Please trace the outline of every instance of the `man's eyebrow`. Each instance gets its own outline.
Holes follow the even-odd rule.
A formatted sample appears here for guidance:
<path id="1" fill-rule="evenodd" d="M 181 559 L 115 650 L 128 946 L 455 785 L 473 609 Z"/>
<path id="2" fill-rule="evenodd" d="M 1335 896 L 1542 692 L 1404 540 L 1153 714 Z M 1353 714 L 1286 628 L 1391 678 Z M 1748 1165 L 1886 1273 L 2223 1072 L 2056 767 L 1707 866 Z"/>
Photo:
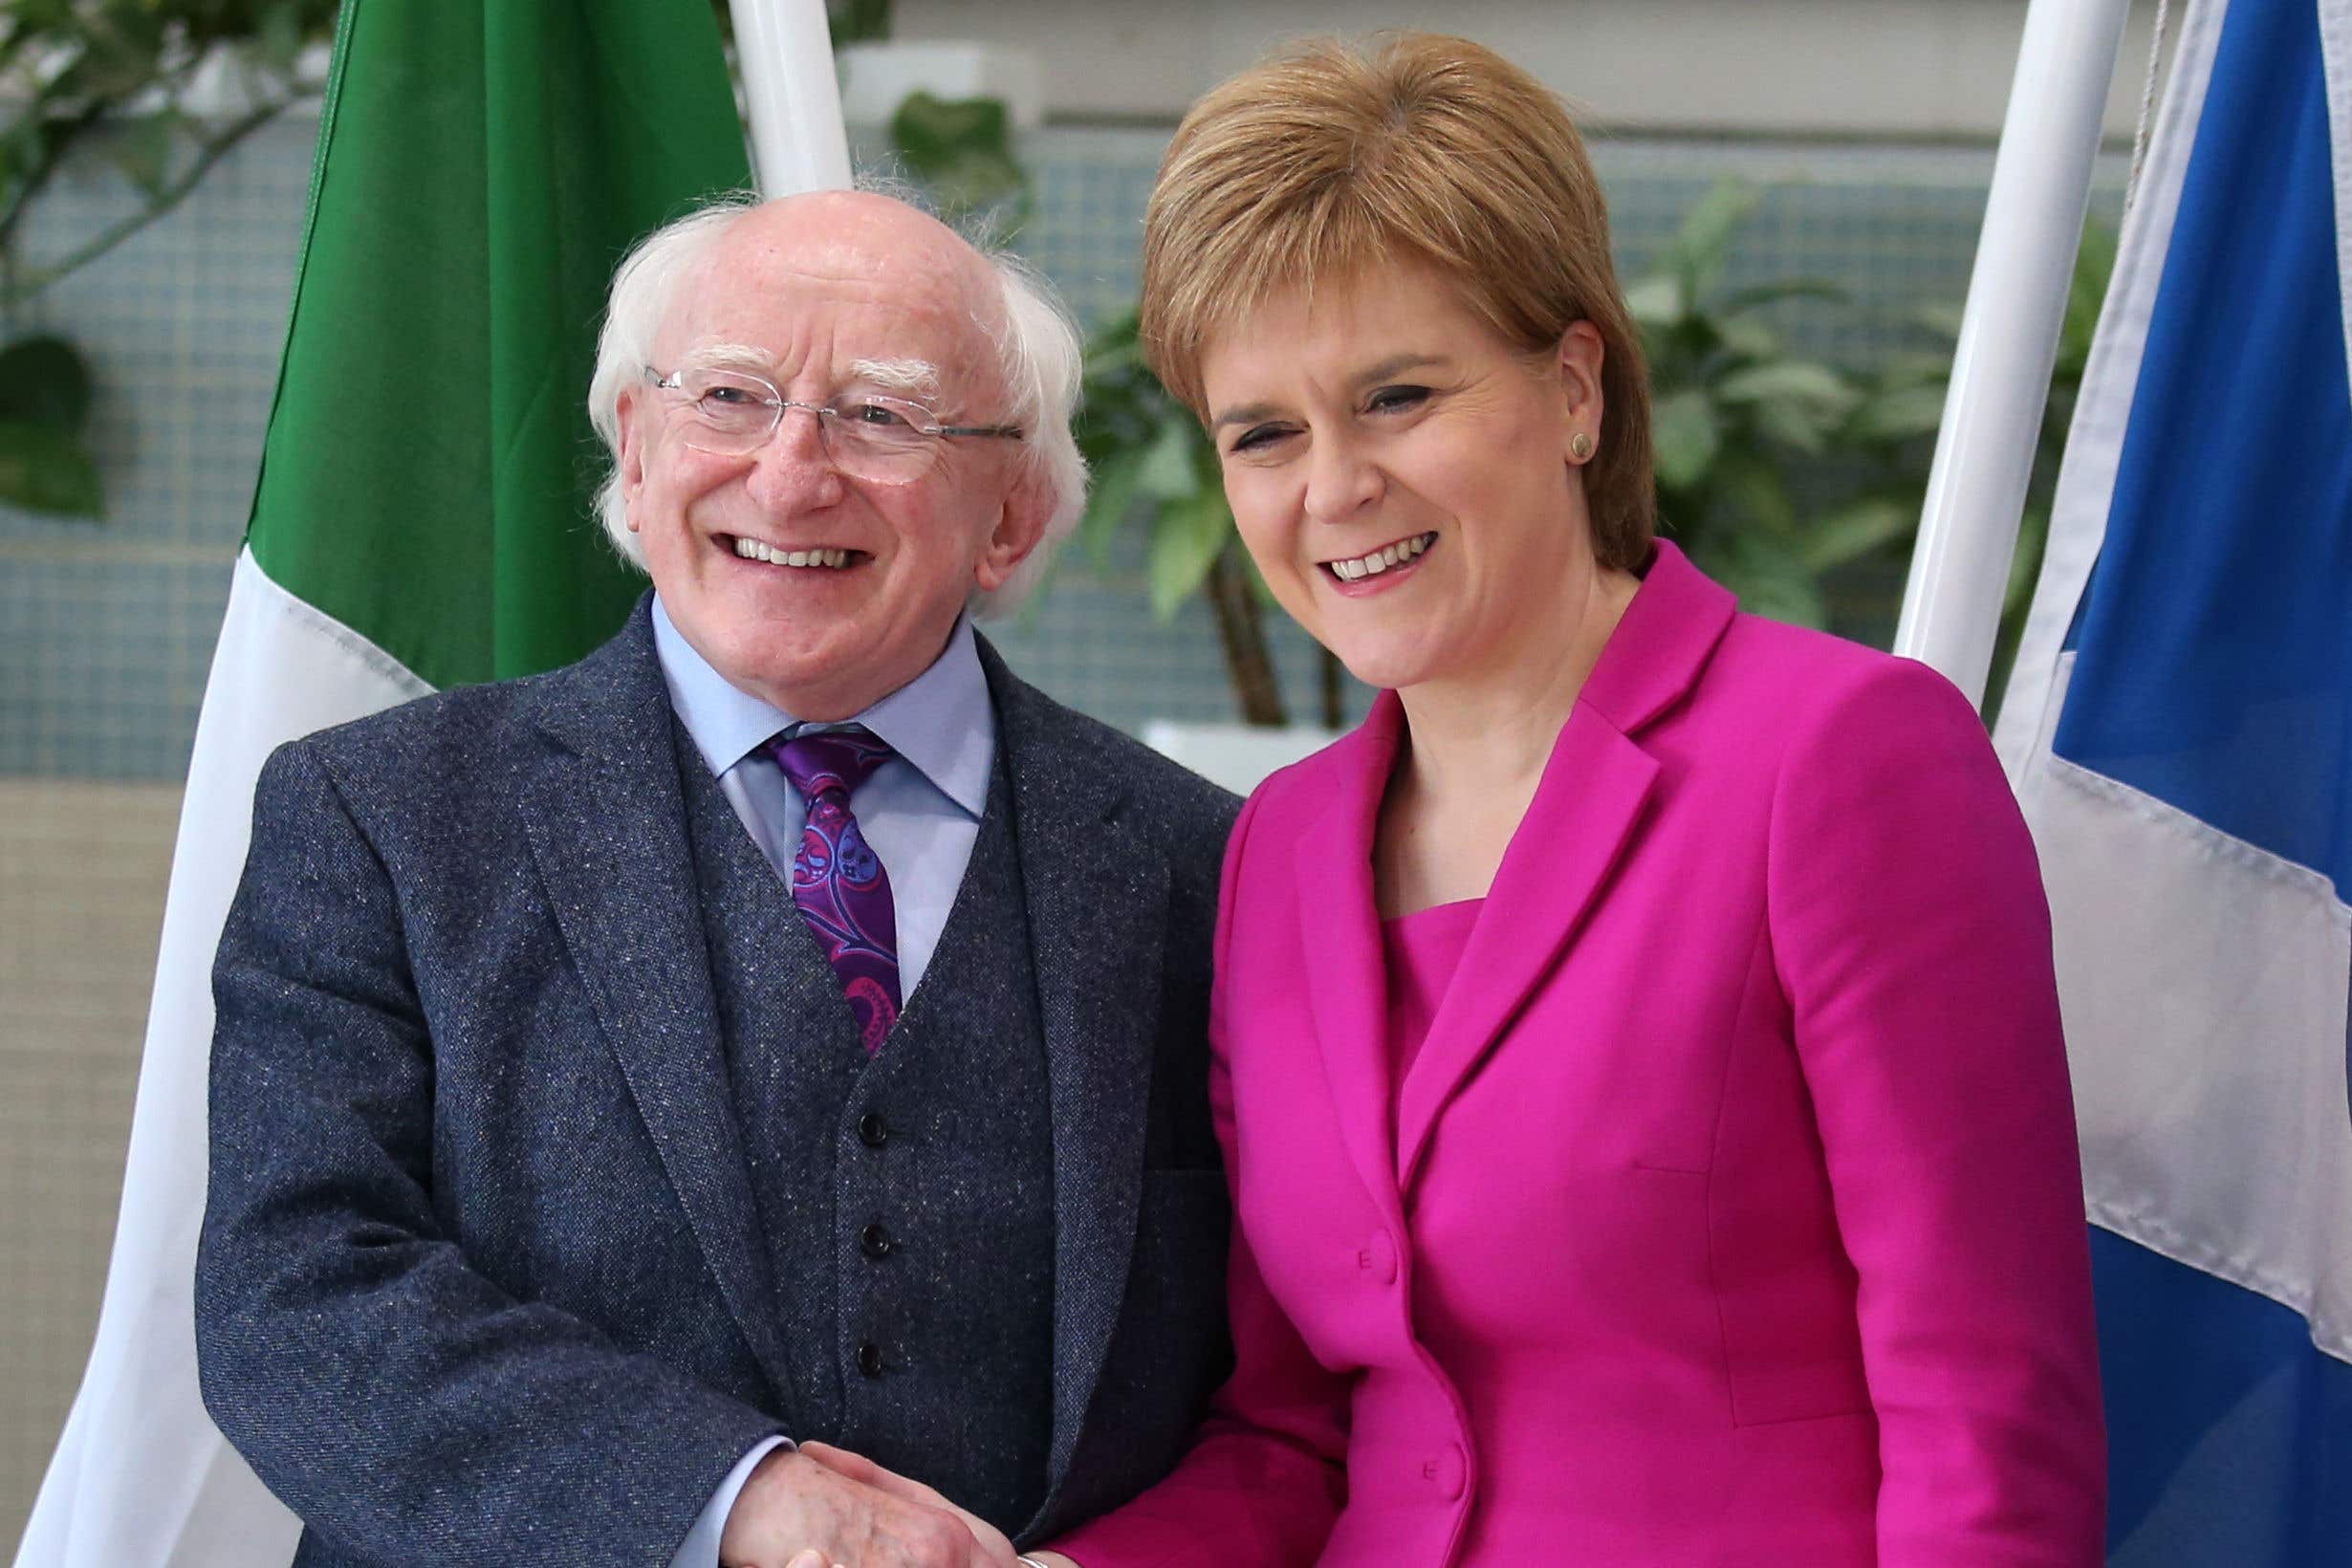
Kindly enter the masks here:
<path id="1" fill-rule="evenodd" d="M 766 375 L 771 373 L 772 362 L 769 356 L 757 349 L 747 345 L 729 343 L 696 345 L 686 356 L 686 362 L 699 368 L 742 370 Z"/>
<path id="2" fill-rule="evenodd" d="M 1449 362 L 1445 355 L 1409 351 L 1389 357 L 1355 374 L 1350 382 L 1358 387 L 1383 381 L 1406 371 Z M 1212 431 L 1233 425 L 1253 423 L 1280 412 L 1278 405 L 1268 403 L 1257 403 L 1228 409 L 1216 415 L 1211 422 Z"/>
<path id="3" fill-rule="evenodd" d="M 849 366 L 851 381 L 923 397 L 937 397 L 942 383 L 938 366 L 921 359 L 904 358 L 886 359 L 858 359 Z"/>

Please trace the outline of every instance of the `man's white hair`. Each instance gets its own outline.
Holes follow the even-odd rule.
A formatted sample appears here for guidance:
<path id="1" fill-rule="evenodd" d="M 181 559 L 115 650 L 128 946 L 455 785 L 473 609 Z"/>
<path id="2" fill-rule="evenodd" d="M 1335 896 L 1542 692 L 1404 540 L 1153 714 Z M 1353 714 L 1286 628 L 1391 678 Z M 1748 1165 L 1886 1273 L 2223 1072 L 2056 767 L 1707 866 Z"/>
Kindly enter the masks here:
<path id="1" fill-rule="evenodd" d="M 1045 573 L 1053 554 L 1076 528 L 1086 504 L 1087 470 L 1071 427 L 1081 383 L 1082 352 L 1076 325 L 1047 281 L 1020 259 L 998 249 L 974 245 L 999 284 L 999 298 L 972 302 L 972 322 L 993 344 L 1013 403 L 1007 417 L 1025 430 L 1019 462 L 1026 463 L 1051 503 L 1040 543 L 999 589 L 971 596 L 970 608 L 985 620 L 1015 611 Z M 589 414 L 606 451 L 606 471 L 595 502 L 610 543 L 633 566 L 645 569 L 642 540 L 629 530 L 620 472 L 619 409 L 621 392 L 651 366 L 655 341 L 688 277 L 735 223 L 763 204 L 755 195 L 737 195 L 715 201 L 664 227 L 642 241 L 621 263 L 613 278 L 589 391 Z M 888 187 L 881 192 L 904 201 L 903 192 Z"/>

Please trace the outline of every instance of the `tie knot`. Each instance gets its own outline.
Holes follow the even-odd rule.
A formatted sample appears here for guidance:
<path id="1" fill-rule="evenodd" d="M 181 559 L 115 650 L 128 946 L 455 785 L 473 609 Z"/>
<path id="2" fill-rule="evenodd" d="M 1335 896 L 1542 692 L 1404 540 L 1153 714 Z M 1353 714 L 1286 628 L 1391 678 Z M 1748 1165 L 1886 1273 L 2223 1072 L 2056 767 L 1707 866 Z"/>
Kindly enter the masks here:
<path id="1" fill-rule="evenodd" d="M 805 731 L 790 739 L 776 738 L 767 743 L 767 750 L 806 801 L 836 790 L 845 796 L 855 791 L 872 773 L 896 753 L 888 745 L 860 727 L 834 730 Z"/>

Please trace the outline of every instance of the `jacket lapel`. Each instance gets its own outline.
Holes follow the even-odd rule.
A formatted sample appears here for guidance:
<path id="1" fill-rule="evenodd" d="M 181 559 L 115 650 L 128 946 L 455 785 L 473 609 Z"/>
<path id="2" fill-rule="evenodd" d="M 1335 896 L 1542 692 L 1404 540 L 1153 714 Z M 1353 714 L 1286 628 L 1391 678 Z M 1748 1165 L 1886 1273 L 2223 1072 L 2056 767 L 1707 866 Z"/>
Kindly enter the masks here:
<path id="1" fill-rule="evenodd" d="M 1065 1477 L 1126 1290 L 1137 1221 L 1161 980 L 1169 868 L 1154 844 L 1121 816 L 1124 800 L 1112 761 L 1095 766 L 1096 739 L 1056 706 L 1013 678 L 985 641 L 979 644 L 1005 751 L 1050 1085 L 1056 1230 L 1053 1412 L 1048 1493 Z"/>
<path id="2" fill-rule="evenodd" d="M 1392 1097 L 1387 1042 L 1388 994 L 1371 859 L 1380 808 L 1403 730 L 1402 707 L 1392 692 L 1382 692 L 1363 725 L 1335 745 L 1323 760 L 1333 775 L 1329 803 L 1294 843 L 1293 869 L 1309 1001 L 1345 1145 L 1363 1184 L 1385 1217 L 1400 1216 L 1399 1185 L 1389 1134 Z"/>
<path id="3" fill-rule="evenodd" d="M 1558 964 L 1638 830 L 1660 767 L 1636 737 L 1690 689 L 1732 618 L 1732 596 L 1699 574 L 1674 546 L 1664 542 L 1560 733 L 1526 816 L 1513 838 L 1465 951 L 1398 1098 L 1399 1187 L 1410 1189 L 1440 1113 Z"/>
<path id="4" fill-rule="evenodd" d="M 539 726 L 554 743 L 545 761 L 518 789 L 517 806 L 544 888 L 600 1025 L 731 1316 L 780 1399 L 791 1386 L 736 1122 L 728 1097 L 726 1061 L 700 921 L 667 696 L 652 643 L 647 596 L 621 636 L 573 669 L 546 678 Z"/>
<path id="5" fill-rule="evenodd" d="M 1409 1188 L 1438 1112 L 1501 1034 L 1560 955 L 1618 860 L 1649 795 L 1658 764 L 1581 704 L 1562 730 L 1526 817 L 1514 835 L 1422 1047 L 1403 1083 L 1398 1111 L 1399 1186 Z"/>

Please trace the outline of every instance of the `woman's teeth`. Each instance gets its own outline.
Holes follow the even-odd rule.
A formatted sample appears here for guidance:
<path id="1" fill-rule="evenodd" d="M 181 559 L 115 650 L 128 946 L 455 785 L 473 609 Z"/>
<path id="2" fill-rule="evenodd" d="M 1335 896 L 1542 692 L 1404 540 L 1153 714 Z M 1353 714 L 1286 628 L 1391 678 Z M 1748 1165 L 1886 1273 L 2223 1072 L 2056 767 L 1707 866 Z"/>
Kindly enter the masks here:
<path id="1" fill-rule="evenodd" d="M 839 568 L 847 565 L 851 552 L 841 549 L 820 549 L 790 551 L 776 550 L 752 538 L 737 537 L 733 552 L 741 557 L 793 567 L 821 567 Z"/>
<path id="2" fill-rule="evenodd" d="M 1341 580 L 1354 580 L 1379 574 L 1416 557 L 1435 542 L 1438 534 L 1431 532 L 1355 558 L 1326 562 L 1327 568 Z"/>

